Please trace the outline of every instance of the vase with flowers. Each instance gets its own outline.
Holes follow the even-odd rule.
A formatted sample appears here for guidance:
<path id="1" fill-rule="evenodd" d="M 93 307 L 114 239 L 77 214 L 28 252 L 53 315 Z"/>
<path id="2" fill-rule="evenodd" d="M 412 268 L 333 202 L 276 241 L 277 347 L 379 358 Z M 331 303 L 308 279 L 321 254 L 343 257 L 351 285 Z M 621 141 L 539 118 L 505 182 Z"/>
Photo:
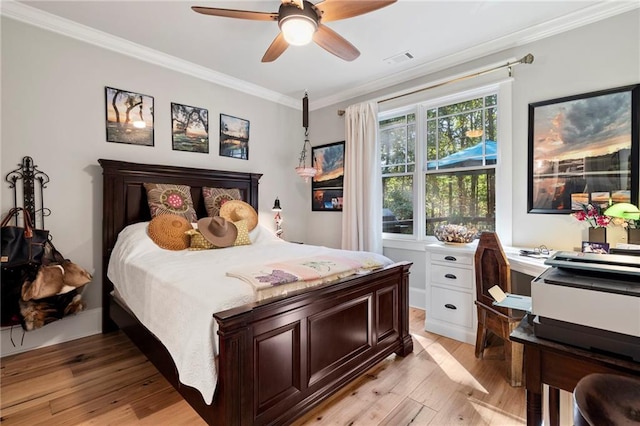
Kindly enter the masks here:
<path id="1" fill-rule="evenodd" d="M 571 214 L 579 221 L 586 222 L 589 226 L 589 241 L 594 242 L 599 242 L 606 243 L 606 228 L 610 222 L 610 217 L 605 215 L 602 207 L 596 204 L 581 204 L 581 209 Z"/>

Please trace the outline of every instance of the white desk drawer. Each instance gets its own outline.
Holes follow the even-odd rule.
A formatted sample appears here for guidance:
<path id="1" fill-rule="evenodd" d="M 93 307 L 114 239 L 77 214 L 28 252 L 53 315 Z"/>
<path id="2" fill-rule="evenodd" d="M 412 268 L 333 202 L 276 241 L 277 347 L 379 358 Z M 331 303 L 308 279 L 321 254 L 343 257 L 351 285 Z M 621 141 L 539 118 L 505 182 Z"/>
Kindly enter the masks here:
<path id="1" fill-rule="evenodd" d="M 473 304 L 472 295 L 468 293 L 433 286 L 431 289 L 431 312 L 427 312 L 427 322 L 429 317 L 444 321 L 458 325 L 471 328 L 473 325 Z"/>
<path id="2" fill-rule="evenodd" d="M 431 264 L 431 269 L 430 274 L 432 283 L 437 283 L 449 286 L 453 286 L 471 290 L 473 289 L 472 280 L 473 270 L 465 268 L 458 268 L 433 264 Z"/>
<path id="3" fill-rule="evenodd" d="M 469 266 L 473 264 L 473 254 L 469 253 L 451 253 L 447 254 L 436 252 L 431 252 L 431 262 L 441 262 L 454 265 L 458 264 L 461 265 L 469 265 Z"/>

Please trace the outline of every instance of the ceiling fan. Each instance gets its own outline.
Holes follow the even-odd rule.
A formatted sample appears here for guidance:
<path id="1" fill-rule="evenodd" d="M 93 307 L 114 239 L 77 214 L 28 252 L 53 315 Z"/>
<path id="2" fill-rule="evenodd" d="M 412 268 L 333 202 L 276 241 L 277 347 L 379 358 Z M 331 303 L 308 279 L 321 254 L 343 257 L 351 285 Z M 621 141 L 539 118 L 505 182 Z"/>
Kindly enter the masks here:
<path id="1" fill-rule="evenodd" d="M 323 23 L 358 16 L 376 10 L 394 3 L 397 0 L 324 0 L 314 4 L 306 0 L 282 0 L 279 11 L 275 13 L 194 6 L 191 8 L 196 12 L 207 15 L 262 21 L 277 21 L 281 31 L 272 42 L 262 58 L 262 62 L 271 62 L 278 58 L 290 45 L 304 45 L 313 40 L 318 45 L 329 52 L 347 61 L 351 61 L 357 58 L 360 54 L 357 48 Z"/>

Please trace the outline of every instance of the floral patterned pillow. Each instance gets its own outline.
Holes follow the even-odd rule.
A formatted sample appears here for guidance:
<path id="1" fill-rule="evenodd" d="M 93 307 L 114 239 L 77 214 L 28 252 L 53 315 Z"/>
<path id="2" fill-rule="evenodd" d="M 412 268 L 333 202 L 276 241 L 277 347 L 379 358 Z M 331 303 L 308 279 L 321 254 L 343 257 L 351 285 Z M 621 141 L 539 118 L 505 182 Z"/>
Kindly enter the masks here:
<path id="1" fill-rule="evenodd" d="M 174 214 L 183 217 L 192 223 L 197 221 L 197 216 L 193 204 L 190 187 L 185 185 L 143 183 L 147 193 L 148 204 L 152 218 L 162 214 Z"/>
<path id="2" fill-rule="evenodd" d="M 214 188 L 204 187 L 202 189 L 205 206 L 208 216 L 211 217 L 219 216 L 220 207 L 227 201 L 232 200 L 241 200 L 241 194 L 239 189 Z"/>

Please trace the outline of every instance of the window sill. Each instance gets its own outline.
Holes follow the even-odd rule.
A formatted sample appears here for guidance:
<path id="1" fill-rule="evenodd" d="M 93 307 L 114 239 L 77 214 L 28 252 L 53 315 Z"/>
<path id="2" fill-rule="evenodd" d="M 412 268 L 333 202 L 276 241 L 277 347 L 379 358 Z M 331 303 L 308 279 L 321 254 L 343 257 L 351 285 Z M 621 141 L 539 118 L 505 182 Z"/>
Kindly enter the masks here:
<path id="1" fill-rule="evenodd" d="M 383 248 L 391 248 L 407 250 L 418 251 L 424 251 L 426 245 L 438 241 L 434 238 L 430 239 L 419 240 L 403 238 L 383 237 Z"/>

